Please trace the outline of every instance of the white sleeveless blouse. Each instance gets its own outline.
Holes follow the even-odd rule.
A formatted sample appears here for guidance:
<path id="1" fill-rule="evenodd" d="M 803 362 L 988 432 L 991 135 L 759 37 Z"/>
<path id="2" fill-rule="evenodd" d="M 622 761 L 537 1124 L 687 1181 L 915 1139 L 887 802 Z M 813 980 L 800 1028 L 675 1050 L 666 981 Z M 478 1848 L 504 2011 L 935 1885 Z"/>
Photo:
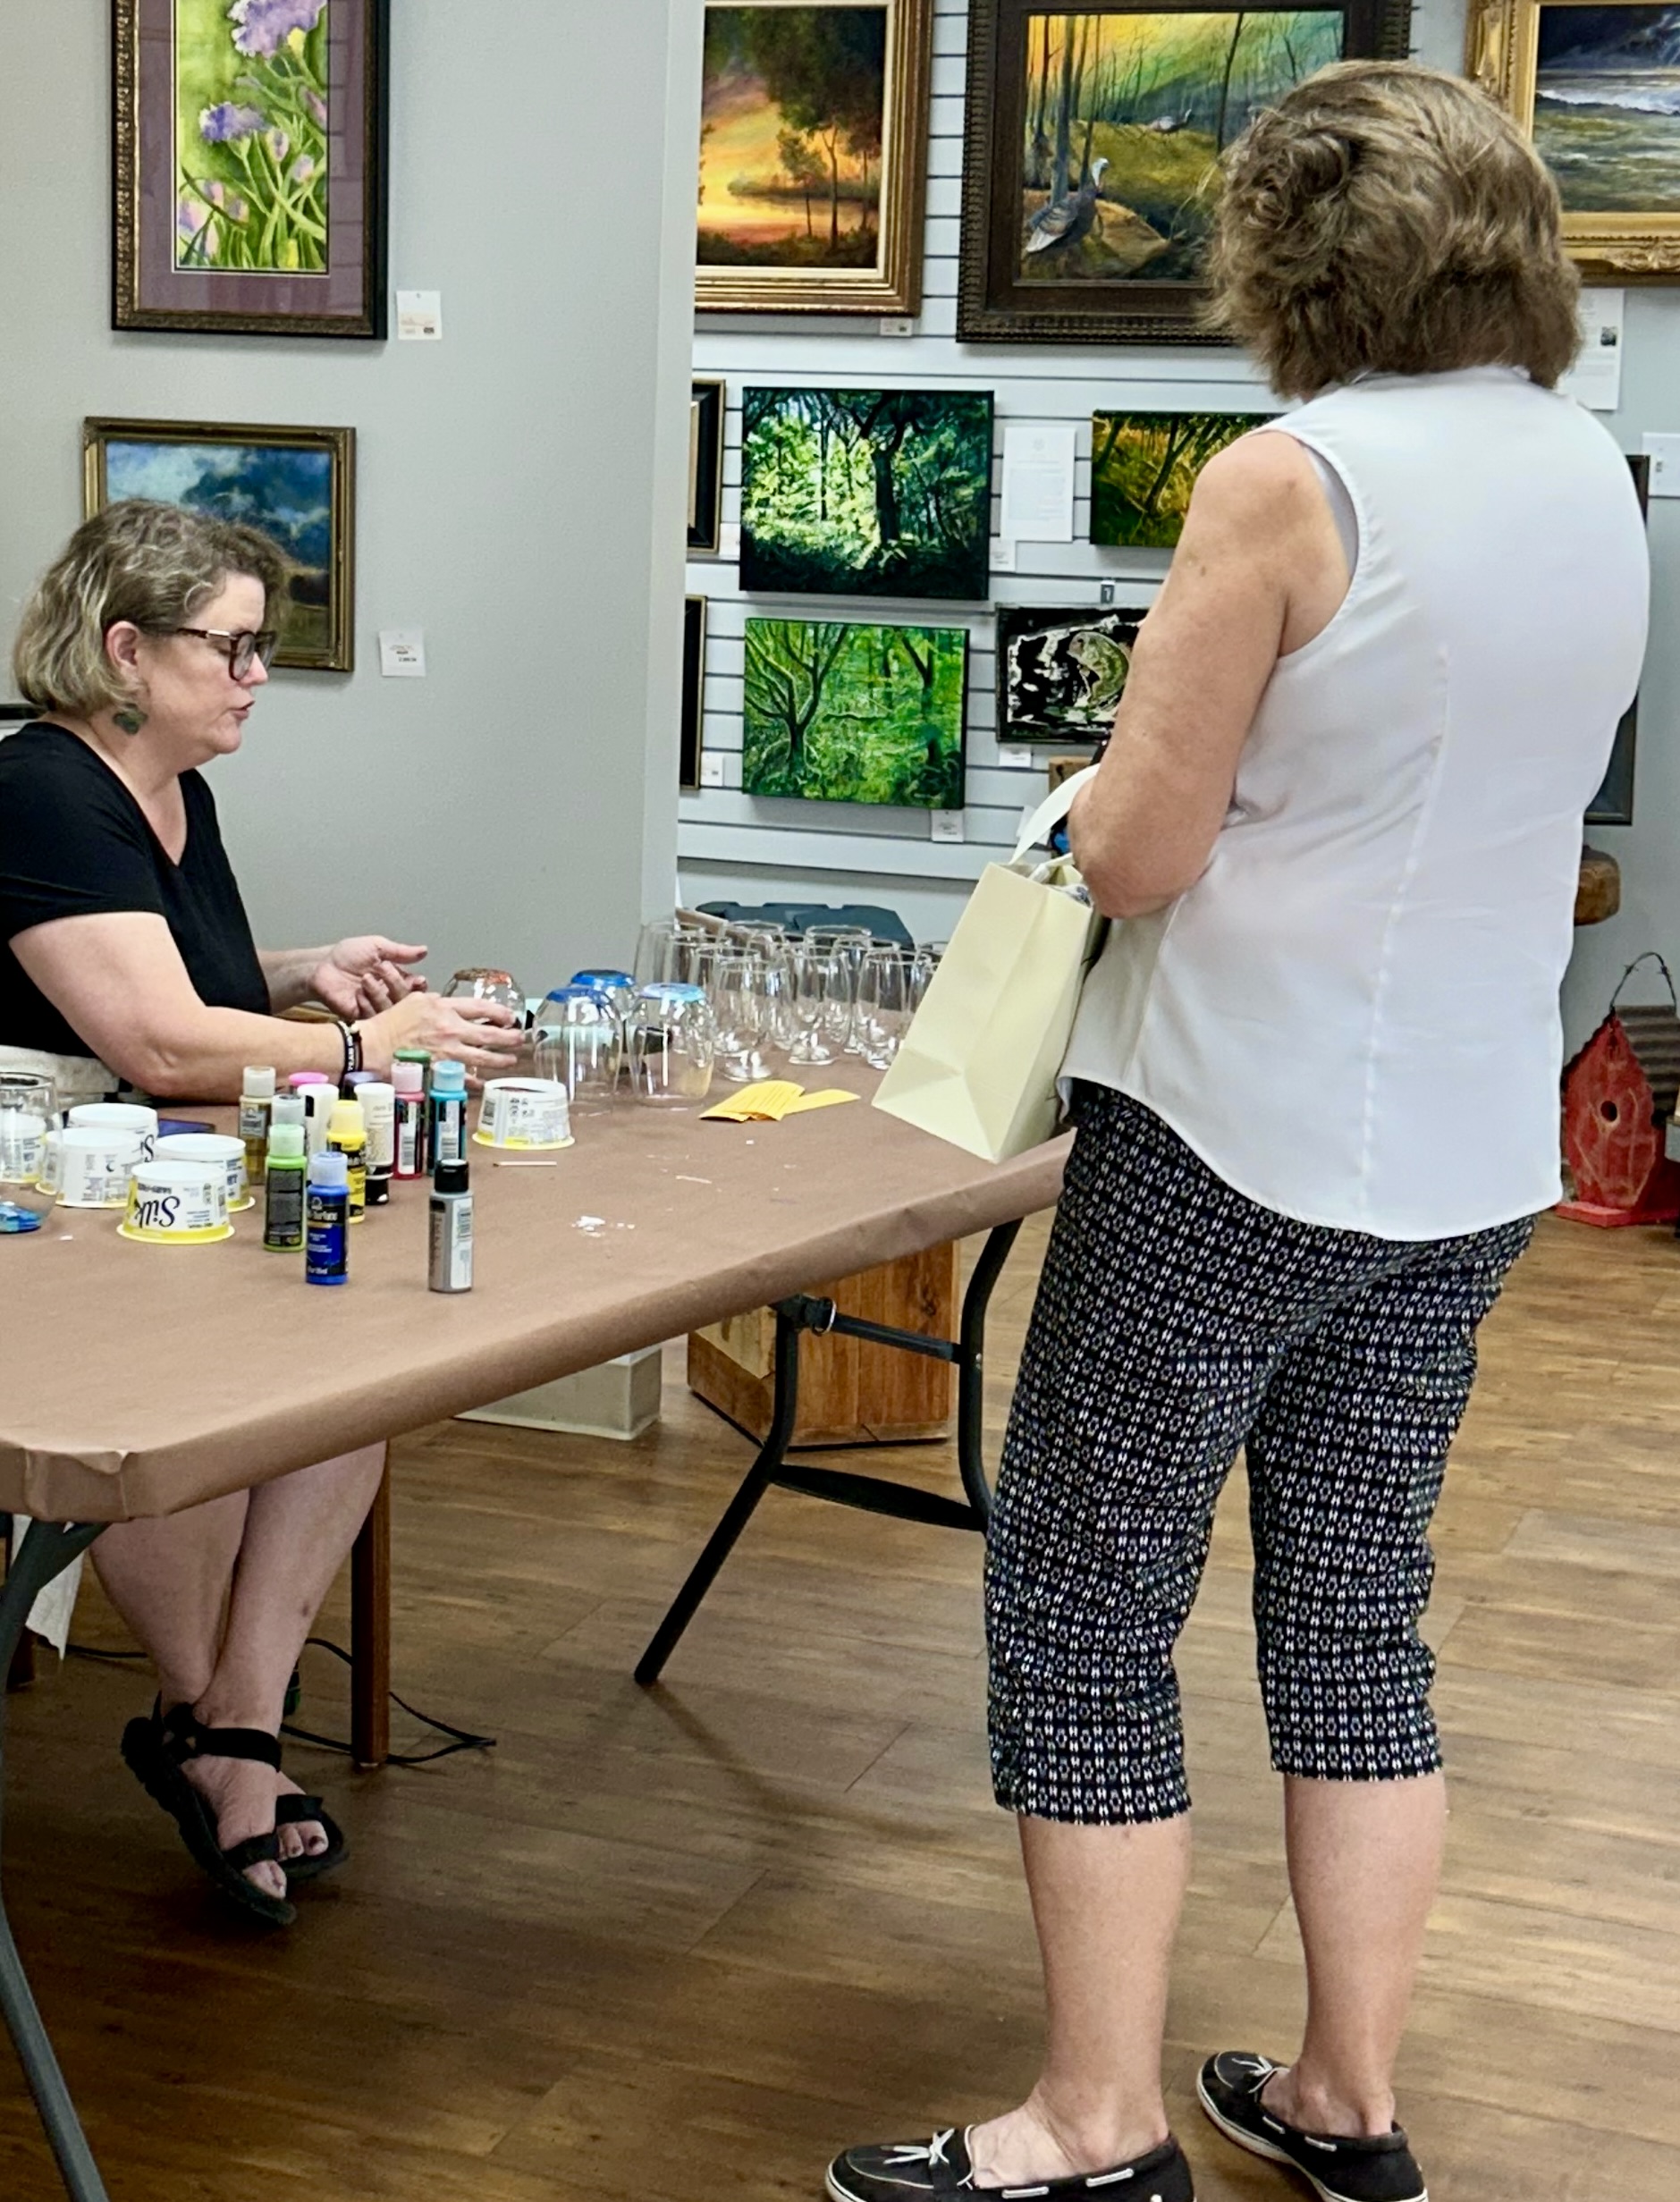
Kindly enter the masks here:
<path id="1" fill-rule="evenodd" d="M 1257 433 L 1287 432 L 1339 477 L 1357 520 L 1358 551 L 1347 596 L 1322 633 L 1276 665 L 1242 752 L 1232 806 L 1202 879 L 1165 911 L 1116 926 L 1087 985 L 1062 1074 L 1127 1093 L 1162 1118 L 1224 1180 L 1257 1202 L 1304 1222 L 1408 1241 L 1458 1236 L 1539 1211 L 1558 1199 L 1559 986 L 1571 949 L 1583 814 L 1604 774 L 1617 721 L 1636 689 L 1645 643 L 1649 578 L 1645 536 L 1626 460 L 1591 414 L 1509 369 L 1482 368 L 1428 376 L 1371 378 L 1326 394 Z"/>

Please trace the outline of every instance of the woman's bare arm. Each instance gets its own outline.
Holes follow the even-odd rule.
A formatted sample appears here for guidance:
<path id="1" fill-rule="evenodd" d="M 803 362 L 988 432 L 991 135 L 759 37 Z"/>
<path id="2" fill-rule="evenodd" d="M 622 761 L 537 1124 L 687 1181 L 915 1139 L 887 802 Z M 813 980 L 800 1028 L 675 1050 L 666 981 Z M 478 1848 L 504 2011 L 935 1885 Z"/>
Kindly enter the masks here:
<path id="1" fill-rule="evenodd" d="M 1248 437 L 1213 459 L 1197 481 L 1182 536 L 1161 595 L 1139 633 L 1113 736 L 1097 777 L 1077 797 L 1069 820 L 1073 853 L 1099 907 L 1112 918 L 1136 916 L 1164 907 L 1194 884 L 1204 869 L 1231 802 L 1238 760 L 1258 704 L 1280 654 L 1300 648 L 1327 624 L 1347 590 L 1348 569 L 1332 515 L 1306 451 L 1284 434 Z"/>

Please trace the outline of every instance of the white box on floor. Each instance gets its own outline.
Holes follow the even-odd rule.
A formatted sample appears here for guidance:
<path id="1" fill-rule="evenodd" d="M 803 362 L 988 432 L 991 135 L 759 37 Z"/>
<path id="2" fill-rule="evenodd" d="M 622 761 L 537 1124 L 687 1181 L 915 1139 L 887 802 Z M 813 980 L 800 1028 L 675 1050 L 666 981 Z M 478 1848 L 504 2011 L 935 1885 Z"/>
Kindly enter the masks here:
<path id="1" fill-rule="evenodd" d="M 626 1354 L 592 1369 L 531 1388 L 457 1418 L 575 1434 L 628 1439 L 636 1438 L 659 1418 L 663 1374 L 663 1348 L 656 1346 Z"/>

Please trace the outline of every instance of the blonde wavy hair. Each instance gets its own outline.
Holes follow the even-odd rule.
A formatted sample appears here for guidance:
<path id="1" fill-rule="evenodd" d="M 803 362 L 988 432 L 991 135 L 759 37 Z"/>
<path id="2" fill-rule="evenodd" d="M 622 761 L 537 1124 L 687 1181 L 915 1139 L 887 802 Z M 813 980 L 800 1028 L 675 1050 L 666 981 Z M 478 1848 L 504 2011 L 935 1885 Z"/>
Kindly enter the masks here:
<path id="1" fill-rule="evenodd" d="M 1577 276 L 1563 249 L 1557 186 L 1514 122 L 1467 81 L 1409 63 L 1350 62 L 1326 67 L 1262 112 L 1228 152 L 1211 256 L 1211 324 L 1250 347 L 1279 395 L 1306 397 L 1368 372 L 1415 375 L 1491 364 L 1518 367 L 1549 388 L 1568 367 L 1578 347 Z"/>
<path id="2" fill-rule="evenodd" d="M 291 569 L 281 546 L 255 528 L 152 501 L 124 499 L 86 520 L 38 583 L 24 608 L 12 656 L 17 690 L 34 709 L 85 717 L 134 700 L 131 687 L 106 651 L 106 638 L 112 626 L 123 620 L 158 636 L 191 622 L 234 573 L 258 579 L 270 606 L 283 601 Z"/>

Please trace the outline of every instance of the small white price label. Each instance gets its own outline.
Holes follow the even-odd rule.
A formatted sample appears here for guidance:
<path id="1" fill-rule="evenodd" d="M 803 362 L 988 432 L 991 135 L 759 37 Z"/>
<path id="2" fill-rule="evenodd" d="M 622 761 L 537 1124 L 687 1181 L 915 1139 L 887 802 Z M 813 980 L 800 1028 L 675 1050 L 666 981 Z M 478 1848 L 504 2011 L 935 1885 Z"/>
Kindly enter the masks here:
<path id="1" fill-rule="evenodd" d="M 935 842 L 959 843 L 965 841 L 965 813 L 960 810 L 938 810 L 932 814 L 931 839 Z"/>
<path id="2" fill-rule="evenodd" d="M 699 781 L 702 788 L 722 788 L 725 785 L 723 755 L 718 752 L 703 753 L 700 761 Z"/>

